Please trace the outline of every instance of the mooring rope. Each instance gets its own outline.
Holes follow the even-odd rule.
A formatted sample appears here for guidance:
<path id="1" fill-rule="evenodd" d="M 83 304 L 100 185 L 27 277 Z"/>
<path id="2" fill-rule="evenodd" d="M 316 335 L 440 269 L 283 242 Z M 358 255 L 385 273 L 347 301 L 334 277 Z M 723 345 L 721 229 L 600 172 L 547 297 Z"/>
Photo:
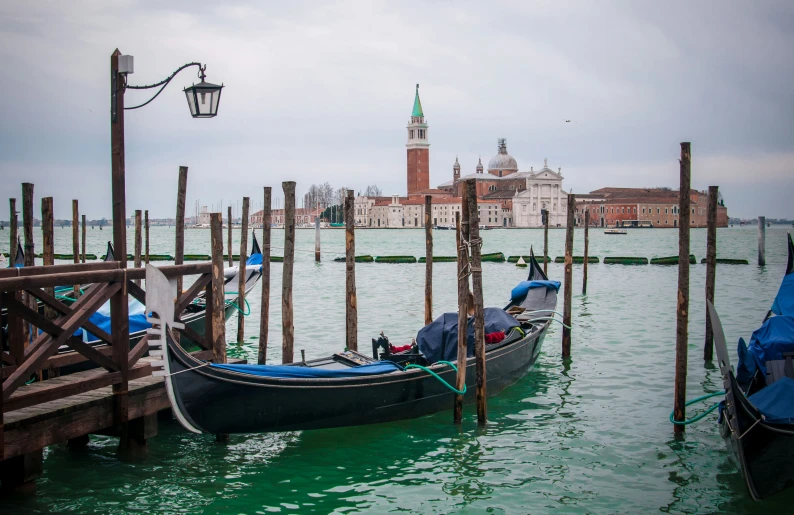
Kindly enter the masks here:
<path id="1" fill-rule="evenodd" d="M 702 413 L 690 419 L 686 419 L 682 421 L 678 421 L 674 420 L 674 411 L 670 413 L 669 419 L 672 424 L 679 425 L 689 425 L 702 419 L 710 413 L 717 409 L 720 403 L 715 403 L 715 404 Z M 721 391 L 701 396 L 686 402 L 685 407 L 710 398 L 718 396 L 725 395 L 725 391 Z"/>
<path id="2" fill-rule="evenodd" d="M 420 369 L 430 374 L 440 381 L 443 385 L 453 392 L 460 395 L 464 395 L 467 389 L 464 381 L 463 389 L 459 390 L 454 387 L 447 382 L 432 370 L 428 368 L 421 365 L 415 364 L 410 364 L 405 367 L 405 371 L 412 368 Z M 451 367 L 457 372 L 457 368 L 456 365 L 448 361 L 438 361 L 437 363 L 447 364 Z"/>

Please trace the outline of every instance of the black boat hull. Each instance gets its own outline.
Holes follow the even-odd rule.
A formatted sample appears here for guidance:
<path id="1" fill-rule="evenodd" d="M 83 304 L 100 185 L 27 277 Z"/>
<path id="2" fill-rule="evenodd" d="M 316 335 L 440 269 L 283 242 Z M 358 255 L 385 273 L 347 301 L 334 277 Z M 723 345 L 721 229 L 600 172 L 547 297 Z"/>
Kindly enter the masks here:
<path id="1" fill-rule="evenodd" d="M 203 365 L 170 340 L 168 355 L 174 398 L 181 413 L 191 425 L 203 432 L 227 434 L 306 430 L 379 423 L 417 417 L 453 408 L 453 395 L 440 381 L 424 371 L 416 370 L 373 376 L 338 379 L 279 379 L 254 376 L 208 367 L 194 368 Z M 487 395 L 495 395 L 524 376 L 536 362 L 549 323 L 545 322 L 521 340 L 489 349 L 487 355 Z M 467 360 L 465 402 L 473 402 L 475 398 L 475 364 L 473 356 Z M 432 367 L 447 383 L 454 384 L 456 372 L 446 364 Z"/>

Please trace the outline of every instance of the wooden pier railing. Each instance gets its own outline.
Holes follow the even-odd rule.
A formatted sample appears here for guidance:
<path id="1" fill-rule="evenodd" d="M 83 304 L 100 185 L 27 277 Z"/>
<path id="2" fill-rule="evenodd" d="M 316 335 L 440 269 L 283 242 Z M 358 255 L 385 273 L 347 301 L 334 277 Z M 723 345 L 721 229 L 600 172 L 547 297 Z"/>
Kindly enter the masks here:
<path id="1" fill-rule="evenodd" d="M 21 448 L 9 451 L 4 444 L 3 414 L 113 385 L 113 403 L 123 409 L 113 409 L 113 424 L 122 426 L 128 422 L 127 399 L 129 381 L 151 375 L 151 368 L 147 360 L 140 360 L 148 348 L 147 335 L 129 344 L 129 320 L 125 310 L 114 310 L 111 303 L 111 329 L 109 333 L 90 322 L 89 318 L 115 295 L 122 295 L 125 306 L 129 295 L 145 305 L 147 292 L 135 282 L 145 279 L 145 268 L 124 269 L 119 262 L 105 262 L 4 269 L 0 270 L 0 307 L 7 318 L 8 332 L 1 335 L 2 363 L 0 394 L 0 462 L 26 450 Z M 196 263 L 159 267 L 166 277 L 175 279 L 187 276 L 199 276 L 176 300 L 175 312 L 180 314 L 205 290 L 207 300 L 217 296 L 223 299 L 223 291 L 212 292 L 212 263 Z M 204 335 L 187 325 L 181 332 L 202 349 L 195 354 L 202 359 L 213 359 L 213 343 L 221 341 L 213 332 L 213 327 L 223 326 L 225 320 L 223 309 L 215 309 L 212 302 L 206 302 Z M 53 288 L 81 285 L 83 294 L 71 303 L 51 293 Z M 74 335 L 79 328 L 84 328 L 99 339 L 99 344 L 90 345 Z M 68 377 L 61 377 L 61 368 L 80 364 L 83 371 Z M 25 325 L 36 328 L 26 342 Z"/>

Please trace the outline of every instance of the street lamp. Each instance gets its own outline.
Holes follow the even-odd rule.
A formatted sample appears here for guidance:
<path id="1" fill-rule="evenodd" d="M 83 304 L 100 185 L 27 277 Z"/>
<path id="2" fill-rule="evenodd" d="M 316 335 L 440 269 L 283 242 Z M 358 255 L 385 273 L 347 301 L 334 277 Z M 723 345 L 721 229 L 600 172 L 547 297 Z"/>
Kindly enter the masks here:
<path id="1" fill-rule="evenodd" d="M 199 76 L 202 81 L 197 85 L 195 84 L 184 89 L 191 114 L 195 118 L 210 118 L 216 116 L 221 93 L 223 85 L 219 86 L 205 81 L 205 72 L 206 66 L 200 68 Z"/>

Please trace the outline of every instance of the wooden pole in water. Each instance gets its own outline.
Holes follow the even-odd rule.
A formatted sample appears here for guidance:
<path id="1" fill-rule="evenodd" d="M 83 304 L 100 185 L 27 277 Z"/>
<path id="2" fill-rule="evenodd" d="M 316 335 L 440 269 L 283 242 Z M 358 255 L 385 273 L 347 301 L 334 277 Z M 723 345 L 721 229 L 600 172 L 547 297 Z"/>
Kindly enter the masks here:
<path id="1" fill-rule="evenodd" d="M 569 193 L 567 200 L 566 244 L 565 249 L 564 274 L 564 302 L 562 340 L 562 359 L 569 359 L 571 356 L 571 322 L 572 316 L 571 312 L 572 294 L 572 263 L 575 220 L 575 194 Z"/>
<path id="2" fill-rule="evenodd" d="M 433 261 L 433 240 L 431 220 L 432 202 L 432 195 L 425 195 L 424 218 L 426 245 L 426 256 L 425 299 L 425 325 L 432 323 L 432 283 Z"/>
<path id="3" fill-rule="evenodd" d="M 10 224 L 9 260 L 9 266 L 11 267 L 15 266 L 16 257 L 18 246 L 18 217 L 16 209 L 16 198 L 9 198 L 10 216 L 9 220 Z"/>
<path id="4" fill-rule="evenodd" d="M 150 227 L 149 221 L 148 210 L 144 210 L 144 247 L 145 253 L 144 263 L 148 265 L 150 261 L 149 231 Z"/>
<path id="5" fill-rule="evenodd" d="M 134 210 L 134 268 L 140 268 L 142 263 L 141 259 L 142 247 L 142 210 Z M 139 280 L 135 280 L 136 284 L 140 285 L 141 281 Z"/>
<path id="6" fill-rule="evenodd" d="M 717 208 L 718 186 L 709 186 L 708 204 L 707 211 L 707 241 L 706 264 L 706 300 L 713 304 L 715 292 L 716 268 L 716 247 L 717 241 L 716 218 Z M 711 323 L 710 317 L 706 315 L 706 324 L 704 350 L 704 360 L 709 361 L 713 360 L 713 329 Z"/>
<path id="7" fill-rule="evenodd" d="M 33 228 L 33 197 L 34 185 L 31 183 L 22 183 L 23 197 L 23 221 L 24 243 L 24 267 L 34 266 L 34 261 L 35 255 L 34 251 Z"/>
<path id="8" fill-rule="evenodd" d="M 72 204 L 72 245 L 73 263 L 80 263 L 80 251 L 79 228 L 79 205 L 77 199 L 73 199 Z M 80 285 L 75 283 L 73 293 L 75 299 L 79 297 L 80 291 Z"/>
<path id="9" fill-rule="evenodd" d="M 679 262 L 676 337 L 676 364 L 674 398 L 674 420 L 679 421 L 685 420 L 687 362 L 689 298 L 689 286 L 690 266 L 689 262 L 690 246 L 690 194 L 691 172 L 691 148 L 689 142 L 681 142 L 680 172 L 679 211 Z M 683 433 L 685 429 L 684 425 L 675 424 L 674 433 Z"/>
<path id="10" fill-rule="evenodd" d="M 121 269 L 127 269 L 126 201 L 124 118 L 124 92 L 125 78 L 118 70 L 118 59 L 121 54 L 117 48 L 111 56 L 111 97 L 115 99 L 111 111 L 111 166 L 113 244 L 117 260 Z M 127 425 L 129 416 L 128 399 L 128 387 L 129 375 L 128 354 L 130 350 L 129 339 L 129 313 L 127 284 L 124 280 L 119 291 L 110 298 L 111 324 L 111 333 L 113 340 L 113 361 L 119 369 L 120 381 L 113 385 L 114 403 L 114 423 L 122 426 L 120 444 L 120 448 L 127 448 L 129 443 Z"/>
<path id="11" fill-rule="evenodd" d="M 221 213 L 210 213 L 211 246 L 212 268 L 212 278 L 210 286 L 211 298 L 207 299 L 207 305 L 211 305 L 210 319 L 205 323 L 211 327 L 210 332 L 214 363 L 226 363 L 225 308 L 224 281 L 223 236 L 223 222 Z"/>
<path id="12" fill-rule="evenodd" d="M 293 306 L 292 290 L 293 286 L 293 278 L 295 235 L 295 190 L 296 184 L 293 180 L 281 183 L 284 193 L 284 227 L 285 237 L 282 280 L 282 364 L 293 363 L 294 335 Z"/>
<path id="13" fill-rule="evenodd" d="M 268 339 L 269 321 L 270 289 L 270 266 L 271 244 L 271 187 L 264 187 L 263 218 L 262 217 L 263 229 L 263 238 L 262 250 L 263 254 L 262 267 L 262 295 L 260 313 L 260 328 L 258 358 L 257 362 L 261 365 L 266 364 Z"/>
<path id="14" fill-rule="evenodd" d="M 240 256 L 238 266 L 239 277 L 238 292 L 238 298 L 237 302 L 239 310 L 238 315 L 237 344 L 242 345 L 244 338 L 245 312 L 244 314 L 245 299 L 247 248 L 248 242 L 247 238 L 249 207 L 249 197 L 243 197 L 241 228 L 241 237 Z"/>
<path id="15" fill-rule="evenodd" d="M 232 205 L 228 206 L 227 223 L 227 241 L 228 257 L 228 261 L 229 267 L 232 267 L 234 263 L 233 261 L 232 240 Z"/>
<path id="16" fill-rule="evenodd" d="M 174 257 L 176 266 L 184 263 L 184 243 L 186 196 L 186 192 L 188 173 L 188 166 L 179 166 L 177 199 L 175 223 L 176 227 L 175 252 Z M 180 275 L 177 279 L 177 295 L 181 295 L 183 286 L 183 279 Z M 195 220 L 197 225 L 199 220 Z"/>
<path id="17" fill-rule="evenodd" d="M 321 260 L 321 244 L 320 223 L 320 219 L 319 202 L 316 207 L 315 228 L 315 262 L 319 263 Z"/>
<path id="18" fill-rule="evenodd" d="M 461 231 L 462 232 L 461 214 L 459 210 L 456 214 L 456 237 L 458 278 L 457 282 L 458 294 L 458 336 L 456 390 L 462 391 L 466 383 L 467 347 L 468 294 L 469 290 L 468 279 L 468 255 L 466 247 L 462 243 Z M 464 396 L 459 394 L 455 394 L 453 417 L 454 423 L 458 424 L 462 422 L 462 412 Z M 465 269 L 467 273 L 462 273 Z"/>
<path id="19" fill-rule="evenodd" d="M 81 262 L 86 264 L 86 216 L 84 213 L 81 217 L 82 224 L 81 225 L 81 245 L 82 249 L 81 256 Z"/>
<path id="20" fill-rule="evenodd" d="M 549 258 L 548 257 L 548 239 L 549 219 L 549 215 L 548 210 L 544 210 L 543 216 L 544 232 L 544 242 L 543 265 L 543 269 L 544 275 L 548 275 L 548 270 L 547 270 Z"/>
<path id="21" fill-rule="evenodd" d="M 587 290 L 588 259 L 589 255 L 589 208 L 585 206 L 584 229 L 584 239 L 583 274 L 583 283 L 582 294 L 586 296 Z"/>
<path id="22" fill-rule="evenodd" d="M 469 268 L 472 276 L 472 282 L 474 302 L 476 385 L 476 397 L 478 424 L 482 425 L 486 423 L 487 419 L 486 385 L 487 381 L 485 353 L 484 318 L 482 273 L 481 262 L 481 241 L 479 235 L 479 215 L 475 180 L 470 178 L 466 182 L 469 224 L 469 237 L 468 244 L 471 254 L 471 264 Z"/>
<path id="23" fill-rule="evenodd" d="M 354 221 L 354 201 L 353 190 L 347 190 L 344 207 L 346 242 L 346 346 L 348 350 L 357 351 L 357 304 L 355 274 L 355 250 Z"/>
<path id="24" fill-rule="evenodd" d="M 765 216 L 758 216 L 758 266 L 765 266 L 765 236 L 766 220 Z"/>
<path id="25" fill-rule="evenodd" d="M 42 223 L 42 228 L 43 266 L 49 266 L 54 265 L 54 226 L 53 197 L 46 197 L 41 199 Z"/>

